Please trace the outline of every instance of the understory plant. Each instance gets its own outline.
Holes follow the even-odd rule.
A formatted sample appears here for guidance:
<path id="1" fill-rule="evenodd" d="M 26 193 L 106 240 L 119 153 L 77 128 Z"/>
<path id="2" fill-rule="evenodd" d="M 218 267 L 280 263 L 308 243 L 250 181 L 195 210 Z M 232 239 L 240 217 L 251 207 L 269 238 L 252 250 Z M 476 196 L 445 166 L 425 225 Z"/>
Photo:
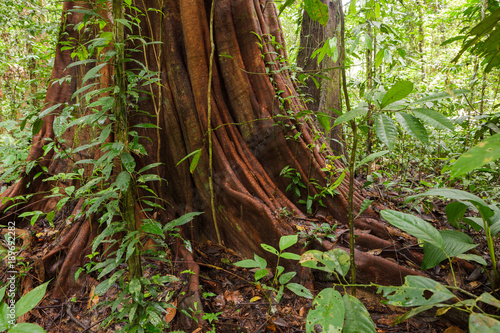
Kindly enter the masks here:
<path id="1" fill-rule="evenodd" d="M 285 267 L 279 264 L 281 259 L 299 260 L 300 256 L 294 253 L 284 251 L 298 243 L 298 235 L 289 235 L 280 237 L 279 246 L 279 250 L 267 244 L 260 244 L 264 250 L 277 256 L 276 268 L 273 274 L 272 280 L 269 286 L 262 280 L 271 273 L 266 260 L 254 253 L 254 259 L 246 259 L 234 263 L 235 266 L 246 268 L 256 269 L 254 276 L 256 282 L 261 288 L 270 292 L 270 297 L 265 292 L 264 294 L 270 303 L 270 311 L 275 313 L 275 304 L 279 303 L 283 296 L 285 287 L 297 295 L 303 297 L 313 299 L 311 292 L 301 284 L 290 282 L 297 274 L 295 271 L 285 272 Z"/>
<path id="2" fill-rule="evenodd" d="M 492 268 L 492 274 L 490 280 L 493 291 L 499 284 L 499 276 L 497 264 L 497 252 L 495 248 L 495 239 L 500 231 L 500 208 L 494 204 L 489 204 L 477 196 L 462 190 L 441 188 L 443 189 L 432 189 L 424 193 L 411 196 L 406 199 L 407 202 L 426 196 L 440 196 L 454 201 L 448 204 L 445 209 L 449 223 L 456 228 L 461 228 L 465 225 L 471 227 L 477 231 L 483 231 L 487 242 L 488 251 Z M 486 267 L 486 261 L 478 255 L 465 253 L 476 247 L 471 237 L 465 233 L 457 230 L 437 230 L 429 223 L 413 215 L 390 210 L 383 210 L 381 214 L 388 222 L 424 242 L 424 258 L 421 269 L 427 269 L 437 266 L 444 258 L 449 260 L 453 275 L 453 268 L 451 264 L 451 258 L 455 257 L 476 262 Z M 464 216 L 468 210 L 479 213 L 480 217 L 470 217 Z"/>

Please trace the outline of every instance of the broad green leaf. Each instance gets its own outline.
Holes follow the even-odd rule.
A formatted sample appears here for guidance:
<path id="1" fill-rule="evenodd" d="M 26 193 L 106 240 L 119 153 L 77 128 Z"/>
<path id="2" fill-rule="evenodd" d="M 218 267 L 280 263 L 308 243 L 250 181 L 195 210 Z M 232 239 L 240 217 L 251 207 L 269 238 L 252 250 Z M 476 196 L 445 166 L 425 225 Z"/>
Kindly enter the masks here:
<path id="1" fill-rule="evenodd" d="M 119 173 L 116 179 L 115 184 L 119 190 L 123 191 L 127 190 L 128 187 L 130 182 L 131 177 L 128 171 L 123 171 Z"/>
<path id="2" fill-rule="evenodd" d="M 462 259 L 468 261 L 473 261 L 481 265 L 486 266 L 487 264 L 487 262 L 480 256 L 472 254 L 461 254 L 456 256 L 456 258 Z"/>
<path id="3" fill-rule="evenodd" d="M 160 236 L 163 236 L 164 234 L 164 233 L 161 227 L 154 223 L 149 222 L 141 225 L 141 230 L 145 231 L 144 232 Z"/>
<path id="4" fill-rule="evenodd" d="M 364 199 L 360 207 L 360 209 L 358 215 L 358 216 L 364 212 L 371 204 L 375 200 L 365 199 Z"/>
<path id="5" fill-rule="evenodd" d="M 469 318 L 469 333 L 496 333 L 500 332 L 500 321 L 497 320 L 489 316 L 482 314 L 476 313 L 472 313 Z"/>
<path id="6" fill-rule="evenodd" d="M 265 250 L 276 255 L 279 255 L 279 252 L 273 247 L 269 245 L 265 244 L 261 244 L 261 247 Z"/>
<path id="7" fill-rule="evenodd" d="M 130 282 L 128 288 L 129 286 L 129 291 L 131 295 L 136 296 L 140 294 L 141 292 L 142 286 L 138 278 L 133 278 Z"/>
<path id="8" fill-rule="evenodd" d="M 352 0 L 350 1 L 349 10 L 349 15 L 351 15 L 351 16 L 355 14 L 356 14 L 356 0 Z"/>
<path id="9" fill-rule="evenodd" d="M 266 268 L 267 268 L 267 261 L 263 258 L 259 256 L 256 254 L 254 254 L 254 258 L 255 262 L 259 265 L 257 266 L 263 269 Z"/>
<path id="10" fill-rule="evenodd" d="M 395 115 L 396 119 L 400 124 L 406 132 L 423 143 L 428 144 L 428 136 L 427 132 L 425 128 L 419 120 L 413 116 L 404 112 L 397 112 Z"/>
<path id="11" fill-rule="evenodd" d="M 295 1 L 296 0 L 286 0 L 286 2 L 280 5 L 279 8 L 279 12 L 278 16 L 281 15 L 281 14 L 283 11 L 284 10 L 288 7 L 292 5 Z"/>
<path id="12" fill-rule="evenodd" d="M 278 280 L 281 285 L 285 285 L 286 284 L 292 279 L 296 276 L 297 272 L 293 271 L 289 272 L 288 272 L 281 275 L 280 276 Z"/>
<path id="13" fill-rule="evenodd" d="M 335 272 L 344 276 L 348 273 L 350 266 L 349 255 L 344 251 L 340 249 L 335 248 L 326 252 L 322 252 L 317 250 L 310 250 L 305 252 L 301 257 L 299 262 L 302 266 L 320 270 L 325 271 L 331 273 L 335 273 Z"/>
<path id="14" fill-rule="evenodd" d="M 388 151 L 390 150 L 384 150 L 382 151 L 381 151 L 374 153 L 371 154 L 362 159 L 361 161 L 356 164 L 356 168 L 357 168 L 382 156 L 390 152 Z"/>
<path id="15" fill-rule="evenodd" d="M 296 234 L 292 235 L 289 235 L 280 237 L 279 246 L 280 251 L 283 251 L 288 248 L 298 243 L 298 235 Z"/>
<path id="16" fill-rule="evenodd" d="M 458 229 L 458 222 L 464 217 L 466 210 L 467 212 L 468 207 L 466 204 L 460 201 L 455 201 L 450 203 L 446 206 L 445 210 L 447 217 L 448 222 L 453 226 Z"/>
<path id="17" fill-rule="evenodd" d="M 393 120 L 384 114 L 380 114 L 375 117 L 375 122 L 374 124 L 376 133 L 379 139 L 387 146 L 389 150 L 393 150 L 397 137 L 397 130 L 394 125 Z"/>
<path id="18" fill-rule="evenodd" d="M 121 155 L 121 161 L 126 170 L 130 173 L 133 173 L 135 169 L 136 163 L 134 158 L 127 152 L 123 152 Z"/>
<path id="19" fill-rule="evenodd" d="M 317 119 L 318 121 L 325 131 L 326 133 L 330 132 L 331 128 L 331 119 L 332 117 L 322 112 L 318 112 L 316 113 Z"/>
<path id="20" fill-rule="evenodd" d="M 9 329 L 8 333 L 46 333 L 46 331 L 41 327 L 35 324 L 31 323 L 19 323 Z"/>
<path id="21" fill-rule="evenodd" d="M 388 105 L 397 101 L 401 100 L 409 95 L 413 90 L 413 83 L 409 81 L 398 81 L 385 93 L 380 104 L 380 108 L 383 109 Z"/>
<path id="22" fill-rule="evenodd" d="M 454 125 L 452 121 L 440 113 L 430 109 L 412 109 L 414 116 L 418 118 L 428 125 L 432 126 L 437 129 L 454 131 Z"/>
<path id="23" fill-rule="evenodd" d="M 193 173 L 197 166 L 199 162 L 201 155 L 202 151 L 201 149 L 196 152 L 196 153 L 193 157 L 192 162 L 191 160 L 189 171 L 190 169 L 190 173 Z"/>
<path id="24" fill-rule="evenodd" d="M 451 170 L 450 178 L 453 179 L 457 177 L 482 166 L 489 163 L 494 162 L 500 158 L 500 132 L 484 140 L 460 156 L 453 166 Z"/>
<path id="25" fill-rule="evenodd" d="M 424 103 L 453 97 L 469 93 L 470 91 L 466 89 L 456 89 L 458 90 L 453 90 L 451 94 L 447 92 L 442 92 L 430 95 L 422 98 L 411 103 L 412 104 L 420 104 Z"/>
<path id="26" fill-rule="evenodd" d="M 444 249 L 440 249 L 429 243 L 424 243 L 423 249 L 424 251 L 424 258 L 422 264 L 422 270 L 426 270 L 434 267 L 446 259 L 445 253 L 451 258 L 466 252 L 477 246 L 467 234 L 454 230 L 443 230 L 439 231 L 444 243 Z"/>
<path id="27" fill-rule="evenodd" d="M 26 313 L 31 310 L 41 301 L 45 294 L 48 285 L 50 281 L 48 281 L 32 290 L 16 302 L 15 311 L 16 309 L 16 318 Z"/>
<path id="28" fill-rule="evenodd" d="M 295 253 L 287 252 L 283 252 L 280 256 L 281 258 L 295 260 L 300 260 L 301 256 Z"/>
<path id="29" fill-rule="evenodd" d="M 3 300 L 4 296 L 5 296 L 5 292 L 7 287 L 7 283 L 5 286 L 0 289 L 0 301 Z"/>
<path id="30" fill-rule="evenodd" d="M 386 209 L 381 211 L 381 216 L 385 219 L 392 225 L 397 227 L 411 235 L 423 241 L 431 244 L 437 247 L 437 248 L 444 249 L 444 243 L 442 238 L 439 232 L 429 223 L 413 215 L 408 214 L 396 211 Z"/>
<path id="31" fill-rule="evenodd" d="M 8 329 L 9 325 L 9 322 L 10 318 L 6 316 L 9 314 L 9 309 L 6 303 L 2 302 L 0 302 L 0 331 L 2 332 Z"/>
<path id="32" fill-rule="evenodd" d="M 406 203 L 418 197 L 427 196 L 441 196 L 453 200 L 465 201 L 469 201 L 474 204 L 480 212 L 484 218 L 489 218 L 494 215 L 492 210 L 486 202 L 482 199 L 475 195 L 465 191 L 454 189 L 449 189 L 443 188 L 441 189 L 432 189 L 421 194 L 410 196 L 405 200 L 405 204 Z"/>
<path id="33" fill-rule="evenodd" d="M 185 214 L 178 218 L 167 223 L 164 228 L 164 231 L 169 230 L 170 230 L 176 227 L 181 226 L 190 222 L 194 219 L 194 217 L 201 215 L 204 212 L 191 212 Z"/>
<path id="34" fill-rule="evenodd" d="M 340 293 L 332 288 L 325 288 L 319 293 L 313 301 L 311 310 L 309 310 L 306 321 L 306 333 L 317 332 L 314 325 L 319 325 L 322 329 L 323 332 L 334 333 L 338 332 L 338 333 L 342 332 L 345 314 L 344 302 Z"/>
<path id="35" fill-rule="evenodd" d="M 304 0 L 304 2 L 305 8 L 309 16 L 312 20 L 317 21 L 324 26 L 326 26 L 328 21 L 329 15 L 329 13 L 328 6 L 322 3 L 321 0 Z"/>
<path id="36" fill-rule="evenodd" d="M 297 295 L 308 299 L 312 299 L 314 298 L 312 294 L 307 288 L 300 284 L 296 283 L 289 283 L 286 285 L 286 289 L 287 288 Z"/>
<path id="37" fill-rule="evenodd" d="M 494 297 L 490 294 L 485 292 L 486 293 L 481 294 L 477 299 L 477 301 L 481 301 L 493 306 L 494 306 L 500 309 L 500 300 Z"/>
<path id="38" fill-rule="evenodd" d="M 378 292 L 382 292 L 384 296 L 388 299 L 387 303 L 391 305 L 398 306 L 409 307 L 427 305 L 434 305 L 446 301 L 456 296 L 442 285 L 432 279 L 421 276 L 406 276 L 404 285 L 400 286 L 378 286 Z"/>
<path id="39" fill-rule="evenodd" d="M 364 107 L 359 107 L 341 115 L 335 120 L 334 124 L 335 126 L 340 124 L 354 119 L 361 116 L 366 116 L 368 112 L 368 108 Z"/>
<path id="40" fill-rule="evenodd" d="M 380 66 L 382 63 L 384 59 L 384 49 L 380 49 L 376 54 L 375 59 L 375 66 L 376 68 Z"/>
<path id="41" fill-rule="evenodd" d="M 53 111 L 60 107 L 62 104 L 63 103 L 58 103 L 56 104 L 51 106 L 47 108 L 38 115 L 38 116 L 40 119 L 51 113 Z"/>
<path id="42" fill-rule="evenodd" d="M 101 69 L 102 68 L 107 65 L 107 63 L 103 63 L 101 64 L 96 66 L 92 68 L 87 72 L 82 80 L 82 85 L 88 80 L 91 78 L 93 78 L 100 75 L 100 74 L 98 75 L 98 73 Z"/>
<path id="43" fill-rule="evenodd" d="M 360 301 L 355 297 L 346 293 L 343 297 L 343 299 L 345 310 L 345 319 L 343 333 L 357 333 L 361 332 L 366 333 L 372 332 L 375 333 L 376 329 L 374 324 L 371 318 L 369 313 L 361 301 Z"/>
<path id="44" fill-rule="evenodd" d="M 257 281 L 261 279 L 266 276 L 269 272 L 266 268 L 261 268 L 255 272 L 255 281 Z"/>
<path id="45" fill-rule="evenodd" d="M 259 265 L 255 260 L 251 259 L 245 259 L 232 264 L 239 267 L 248 268 L 258 268 L 259 266 Z"/>

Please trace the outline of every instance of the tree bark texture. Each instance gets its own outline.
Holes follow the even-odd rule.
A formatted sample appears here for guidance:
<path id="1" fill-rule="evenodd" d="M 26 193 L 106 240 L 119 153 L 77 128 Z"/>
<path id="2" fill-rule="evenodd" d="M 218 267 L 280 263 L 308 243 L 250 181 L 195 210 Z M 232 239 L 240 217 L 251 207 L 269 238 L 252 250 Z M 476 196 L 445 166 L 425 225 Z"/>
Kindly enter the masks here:
<path id="1" fill-rule="evenodd" d="M 342 145 L 345 142 L 341 126 L 333 127 L 333 120 L 339 115 L 331 109 L 342 111 L 341 84 L 341 71 L 340 67 L 344 65 L 344 59 L 342 59 L 340 49 L 340 35 L 344 33 L 341 29 L 340 19 L 342 19 L 340 9 L 342 5 L 341 1 L 335 0 L 323 0 L 328 5 L 329 15 L 329 19 L 326 27 L 311 19 L 306 11 L 304 11 L 302 21 L 302 27 L 300 37 L 300 46 L 297 58 L 297 65 L 310 75 L 319 74 L 324 78 L 317 78 L 318 85 L 310 78 L 306 80 L 306 85 L 303 89 L 305 94 L 311 100 L 306 104 L 310 110 L 322 112 L 332 117 L 331 124 L 333 128 L 326 136 L 334 153 L 341 154 L 346 150 Z M 339 57 L 334 61 L 331 57 L 327 56 L 318 64 L 317 58 L 312 57 L 313 53 L 336 36 L 337 40 L 336 45 Z"/>
<path id="2" fill-rule="evenodd" d="M 328 150 L 319 150 L 324 141 L 310 120 L 297 119 L 286 116 L 306 109 L 288 72 L 279 67 L 285 51 L 272 41 L 284 44 L 274 3 L 262 0 L 217 0 L 215 4 L 214 31 L 215 53 L 210 101 L 213 148 L 213 165 L 216 217 L 224 244 L 246 256 L 256 253 L 267 257 L 259 244 L 265 243 L 276 246 L 280 237 L 308 226 L 311 219 L 347 224 L 347 181 L 339 185 L 336 196 L 323 198 L 324 207 L 313 203 L 314 216 L 306 216 L 304 207 L 293 193 L 285 191 L 291 181 L 279 175 L 287 165 L 297 170 L 306 189 L 302 189 L 302 199 L 319 191 L 309 180 L 315 179 L 323 186 L 334 180 L 324 171 Z M 211 196 L 208 184 L 207 100 L 210 46 L 209 35 L 210 0 L 141 0 L 134 4 L 142 10 L 140 28 L 133 32 L 149 40 L 162 43 L 141 45 L 137 39 L 132 46 L 141 51 L 133 53 L 135 59 L 157 73 L 162 83 L 149 85 L 138 103 L 139 112 L 129 115 L 129 127 L 142 123 L 158 124 L 159 128 L 136 128 L 148 153 L 135 155 L 137 170 L 154 162 L 164 163 L 151 171 L 166 180 L 152 186 L 166 209 L 148 213 L 164 223 L 187 212 L 196 211 L 206 212 L 193 224 L 191 236 L 195 242 L 205 237 L 216 240 L 210 202 Z M 39 193 L 22 205 L 12 208 L 12 200 L 2 205 L 3 220 L 16 218 L 21 211 L 36 210 L 47 212 L 55 209 L 57 199 L 45 197 L 42 193 L 54 186 L 82 186 L 77 181 L 43 182 L 44 177 L 81 168 L 75 160 L 99 157 L 100 149 L 88 148 L 69 159 L 55 156 L 53 151 L 44 155 L 43 145 L 52 140 L 62 147 L 76 147 L 96 136 L 92 129 L 74 126 L 63 134 L 64 142 L 54 134 L 54 123 L 61 108 L 44 118 L 43 130 L 34 138 L 30 159 L 39 161 L 40 166 L 25 174 L 20 181 L 2 194 L 3 198 Z M 92 241 L 98 233 L 97 217 L 84 218 L 76 216 L 82 209 L 82 200 L 68 201 L 59 214 L 64 215 L 64 223 L 57 225 L 58 239 L 42 256 L 48 278 L 56 276 L 55 297 L 62 297 L 79 285 L 73 279 L 73 273 L 82 263 Z M 74 62 L 69 48 L 64 50 L 58 45 L 52 77 L 54 81 L 67 76 L 72 79 L 52 84 L 47 93 L 46 103 L 48 107 L 57 103 L 77 104 L 77 98 L 72 98 L 89 66 L 67 67 Z M 412 271 L 381 257 L 361 253 L 358 257 L 358 281 L 395 284 Z M 372 231 L 359 234 L 360 250 L 393 245 L 386 228 L 373 211 L 369 210 L 356 220 L 356 228 Z M 84 19 L 82 14 L 69 11 L 77 6 L 90 6 L 86 2 L 65 2 L 61 41 L 83 38 L 73 27 Z M 197 168 L 191 174 L 188 161 L 175 166 L 184 156 L 198 149 L 203 149 Z M 98 81 L 101 88 L 112 84 L 113 65 L 102 67 Z M 358 208 L 363 198 L 361 191 L 356 189 L 354 200 Z M 141 68 L 134 62 L 127 62 L 128 70 Z M 84 108 L 75 108 L 81 117 L 90 111 Z M 341 171 L 345 167 L 336 159 L 333 167 Z M 35 180 L 34 175 L 41 171 L 41 165 L 47 170 Z M 340 241 L 333 246 L 344 246 L 346 242 Z M 158 11 L 146 11 L 151 7 Z"/>

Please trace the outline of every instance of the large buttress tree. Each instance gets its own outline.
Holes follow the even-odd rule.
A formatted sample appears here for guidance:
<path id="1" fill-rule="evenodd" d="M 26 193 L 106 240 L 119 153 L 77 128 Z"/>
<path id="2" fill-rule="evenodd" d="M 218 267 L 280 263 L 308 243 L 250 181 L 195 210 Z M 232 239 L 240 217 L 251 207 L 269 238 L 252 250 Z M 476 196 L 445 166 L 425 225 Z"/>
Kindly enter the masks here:
<path id="1" fill-rule="evenodd" d="M 137 170 L 153 163 L 163 163 L 148 171 L 164 178 L 152 186 L 164 208 L 146 214 L 164 223 L 190 211 L 205 211 L 183 235 L 196 241 L 205 236 L 247 256 L 258 253 L 263 255 L 260 243 L 276 245 L 282 235 L 291 234 L 317 220 L 344 225 L 348 222 L 347 181 L 343 181 L 336 189 L 337 195 L 322 197 L 322 206 L 314 199 L 310 208 L 298 202 L 321 192 L 316 183 L 327 188 L 341 173 L 328 171 L 345 169 L 339 160 L 328 161 L 329 150 L 324 139 L 310 119 L 295 116 L 306 108 L 288 71 L 281 69 L 286 57 L 281 30 L 274 4 L 266 0 L 216 0 L 211 24 L 211 1 L 195 0 L 137 0 L 134 5 L 140 11 L 128 13 L 141 21 L 131 34 L 143 36 L 143 41 L 135 39 L 126 46 L 135 51 L 129 54 L 135 59 L 126 63 L 127 71 L 145 69 L 154 72 L 159 81 L 145 86 L 137 101 L 136 108 L 128 110 L 128 125 L 140 135 L 145 152 L 134 151 Z M 58 149 L 76 148 L 100 135 L 99 127 L 76 124 L 57 137 L 57 120 L 64 105 L 74 105 L 73 114 L 83 117 L 92 112 L 75 93 L 82 85 L 82 80 L 95 63 L 72 66 L 77 60 L 74 41 L 90 40 L 92 33 L 76 27 L 86 19 L 84 9 L 93 8 L 88 2 L 64 2 L 60 44 L 57 48 L 52 79 L 46 98 L 46 108 L 54 106 L 53 111 L 44 117 L 40 132 L 33 140 L 30 159 L 39 165 L 26 172 L 20 180 L 3 194 L 3 219 L 18 220 L 18 228 L 30 227 L 29 222 L 17 217 L 26 210 L 55 211 L 59 198 L 45 195 L 54 187 L 84 186 L 80 180 L 46 181 L 47 177 L 84 168 L 84 176 L 92 173 L 91 167 L 75 163 L 79 160 L 99 159 L 102 150 L 90 147 L 68 157 L 43 147 L 52 141 Z M 83 199 L 67 201 L 56 215 L 62 223 L 58 225 L 59 237 L 41 257 L 46 279 L 55 275 L 54 297 L 62 297 L 78 286 L 73 277 L 75 272 L 81 265 L 100 229 L 97 222 L 98 213 L 89 216 L 81 215 Z M 411 271 L 384 258 L 357 251 L 358 280 L 396 284 Z M 356 228 L 364 230 L 357 239 L 360 249 L 391 247 L 389 232 L 373 211 L 368 210 L 355 220 Z M 94 89 L 113 86 L 114 66 L 101 66 L 94 80 Z M 285 167 L 292 168 L 303 185 L 299 199 L 294 193 L 286 190 L 292 180 L 279 175 Z M 195 168 L 190 170 L 190 160 L 177 165 L 185 156 L 196 151 L 202 152 Z M 362 191 L 355 189 L 354 205 L 359 208 L 363 198 Z M 114 127 L 106 142 L 115 142 L 118 128 Z M 6 199 L 32 194 L 27 202 Z M 323 243 L 325 247 L 346 246 L 341 239 L 337 244 Z M 144 215 L 139 204 L 135 208 L 139 219 Z M 133 126 L 146 123 L 156 124 L 158 128 L 146 126 Z"/>

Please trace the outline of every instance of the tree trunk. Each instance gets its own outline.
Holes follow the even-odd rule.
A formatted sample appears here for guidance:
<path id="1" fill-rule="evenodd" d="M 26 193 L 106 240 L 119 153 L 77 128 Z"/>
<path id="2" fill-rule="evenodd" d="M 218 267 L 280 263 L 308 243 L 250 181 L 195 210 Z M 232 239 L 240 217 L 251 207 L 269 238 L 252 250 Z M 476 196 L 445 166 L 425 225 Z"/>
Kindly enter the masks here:
<path id="1" fill-rule="evenodd" d="M 311 75 L 319 74 L 324 77 L 323 79 L 317 78 L 315 82 L 312 78 L 305 79 L 306 87 L 303 88 L 305 94 L 310 99 L 307 103 L 307 107 L 311 110 L 325 113 L 331 117 L 332 130 L 326 134 L 326 138 L 335 154 L 339 155 L 345 152 L 343 133 L 341 126 L 333 127 L 333 120 L 339 116 L 333 109 L 338 111 L 342 111 L 341 88 L 341 72 L 340 68 L 344 63 L 344 59 L 342 59 L 340 49 L 340 36 L 345 32 L 341 30 L 340 19 L 341 21 L 340 8 L 342 2 L 338 0 L 326 0 L 322 1 L 328 5 L 329 13 L 329 19 L 326 27 L 311 19 L 304 9 L 300 39 L 300 46 L 297 58 L 297 65 L 302 68 L 305 72 Z M 331 57 L 327 56 L 318 64 L 317 59 L 312 57 L 313 53 L 334 37 L 338 38 L 336 44 L 338 57 L 334 61 Z"/>
<path id="2" fill-rule="evenodd" d="M 167 181 L 155 183 L 153 187 L 165 209 L 147 213 L 163 223 L 187 212 L 196 211 L 206 212 L 195 223 L 191 237 L 195 241 L 205 236 L 212 240 L 217 239 L 212 216 L 216 216 L 223 243 L 248 257 L 256 253 L 267 257 L 259 244 L 265 243 L 276 246 L 281 235 L 294 233 L 301 227 L 307 227 L 310 220 L 318 219 L 332 223 L 347 224 L 347 184 L 345 180 L 337 189 L 338 195 L 323 198 L 324 207 L 315 202 L 313 206 L 314 216 L 305 217 L 306 206 L 300 204 L 294 194 L 286 191 L 290 181 L 279 174 L 287 166 L 297 170 L 305 187 L 301 193 L 303 199 L 319 191 L 309 180 L 316 179 L 322 187 L 333 181 L 324 171 L 328 151 L 319 149 L 326 140 L 313 136 L 314 124 L 309 120 L 283 117 L 307 108 L 297 96 L 296 86 L 286 71 L 280 71 L 280 60 L 286 54 L 272 40 L 284 44 L 275 7 L 271 2 L 254 0 L 219 0 L 215 2 L 214 31 L 215 54 L 210 91 L 213 164 L 214 206 L 216 210 L 212 212 L 209 184 L 209 155 L 207 137 L 208 88 L 210 60 L 210 2 L 201 0 L 165 0 L 160 7 L 158 1 L 146 0 L 135 3 L 142 12 L 140 26 L 134 33 L 161 44 L 134 45 L 140 52 L 132 53 L 137 62 L 127 62 L 127 70 L 139 70 L 138 61 L 157 73 L 162 83 L 147 86 L 138 103 L 139 112 L 129 114 L 129 128 L 141 123 L 156 123 L 160 128 L 136 128 L 147 153 L 135 155 L 137 170 L 157 161 L 164 164 L 149 170 Z M 59 148 L 79 146 L 100 135 L 88 127 L 73 126 L 60 137 L 56 136 L 54 124 L 63 106 L 45 117 L 42 129 L 34 140 L 29 159 L 39 161 L 39 166 L 24 174 L 21 180 L 3 193 L 2 198 L 14 198 L 0 207 L 5 213 L 1 221 L 18 219 L 18 228 L 29 227 L 29 223 L 17 217 L 21 212 L 29 210 L 54 211 L 59 198 L 44 197 L 43 192 L 57 186 L 83 186 L 81 181 L 44 182 L 45 177 L 83 167 L 76 160 L 99 158 L 100 149 L 90 148 L 73 155 L 72 159 L 57 157 L 53 150 L 45 154 L 43 146 L 53 140 Z M 56 276 L 54 297 L 62 297 L 79 286 L 73 279 L 75 270 L 81 266 L 99 229 L 94 215 L 86 219 L 82 213 L 82 200 L 70 201 L 58 212 L 67 220 L 57 226 L 59 238 L 42 257 L 47 279 Z M 78 116 L 90 114 L 90 108 L 78 108 L 77 97 L 72 97 L 91 65 L 67 67 L 74 62 L 71 49 L 63 49 L 61 43 L 57 48 L 52 81 L 68 76 L 72 78 L 50 85 L 46 100 L 47 108 L 60 102 L 74 105 Z M 387 284 L 397 284 L 412 271 L 383 258 L 360 252 L 357 258 L 358 280 Z M 358 234 L 359 249 L 383 248 L 391 245 L 389 233 L 373 211 L 369 210 L 355 221 L 357 228 L 372 231 Z M 73 12 L 63 16 L 61 35 L 62 42 L 87 38 L 73 27 L 83 21 L 83 13 Z M 109 64 L 101 69 L 97 87 L 108 87 L 112 84 L 113 66 Z M 186 155 L 199 149 L 203 152 L 197 167 L 191 172 L 187 161 L 175 166 Z M 17 195 L 35 194 L 27 203 L 14 207 Z M 82 2 L 64 2 L 64 12 L 68 13 Z M 358 208 L 364 196 L 356 189 L 355 204 Z M 339 160 L 334 160 L 334 168 L 345 169 Z M 340 240 L 335 246 L 344 246 L 346 240 Z M 34 177 L 37 173 L 43 171 L 43 177 Z M 152 7 L 159 11 L 145 11 Z M 87 167 L 84 175 L 91 174 Z"/>

